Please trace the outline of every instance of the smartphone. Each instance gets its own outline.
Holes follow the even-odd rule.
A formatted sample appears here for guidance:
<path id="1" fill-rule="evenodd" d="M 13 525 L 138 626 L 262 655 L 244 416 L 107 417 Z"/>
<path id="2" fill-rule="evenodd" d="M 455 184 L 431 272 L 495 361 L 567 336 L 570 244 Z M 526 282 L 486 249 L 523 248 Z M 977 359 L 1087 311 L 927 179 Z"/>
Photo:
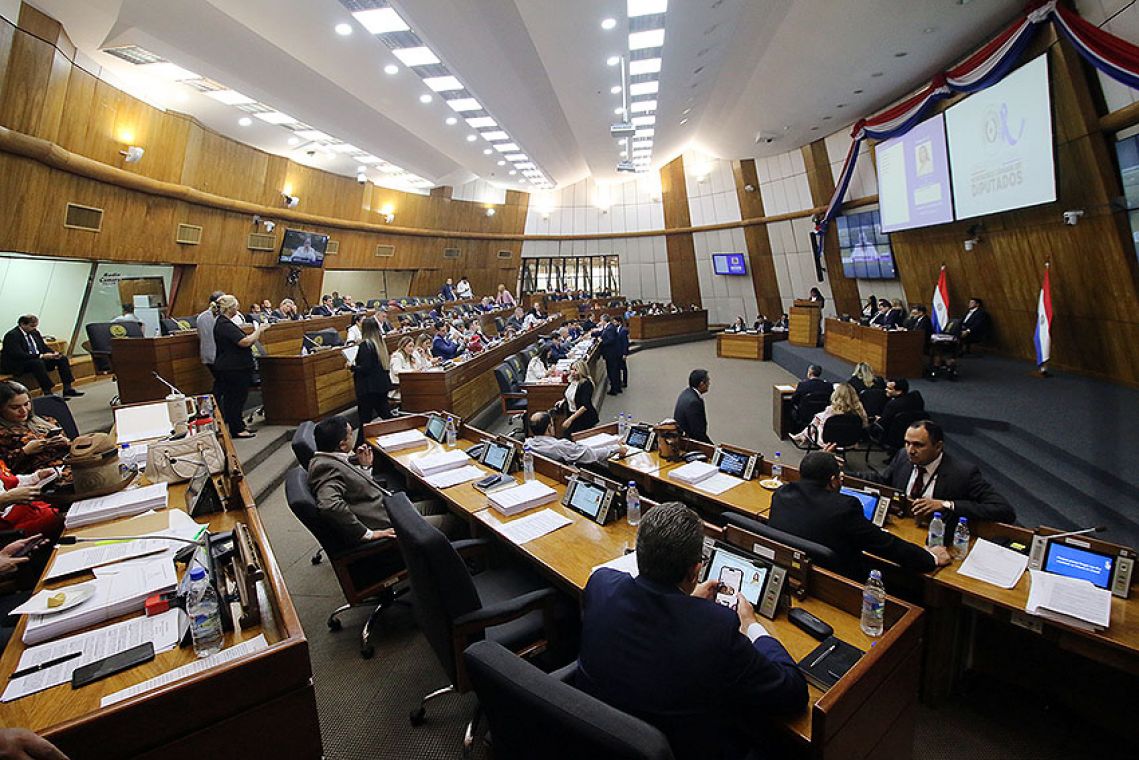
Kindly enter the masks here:
<path id="1" fill-rule="evenodd" d="M 59 468 L 52 468 L 52 474 L 47 476 L 36 483 L 36 486 L 42 488 L 47 485 L 58 479 L 61 473 Z"/>
<path id="2" fill-rule="evenodd" d="M 39 536 L 25 544 L 22 548 L 14 552 L 11 556 L 15 558 L 24 557 L 44 545 L 50 543 L 50 539 L 43 536 Z"/>
<path id="3" fill-rule="evenodd" d="M 56 426 L 49 429 L 47 435 L 49 437 L 55 437 L 63 435 L 64 431 L 62 427 Z"/>
<path id="4" fill-rule="evenodd" d="M 742 587 L 743 579 L 743 571 L 738 568 L 724 566 L 721 570 L 718 587 L 715 599 L 716 603 L 734 610 L 737 606 L 738 602 L 736 595 Z"/>
<path id="5" fill-rule="evenodd" d="M 72 688 L 78 688 L 93 682 L 154 659 L 155 655 L 152 641 L 143 644 L 77 668 L 72 672 Z"/>

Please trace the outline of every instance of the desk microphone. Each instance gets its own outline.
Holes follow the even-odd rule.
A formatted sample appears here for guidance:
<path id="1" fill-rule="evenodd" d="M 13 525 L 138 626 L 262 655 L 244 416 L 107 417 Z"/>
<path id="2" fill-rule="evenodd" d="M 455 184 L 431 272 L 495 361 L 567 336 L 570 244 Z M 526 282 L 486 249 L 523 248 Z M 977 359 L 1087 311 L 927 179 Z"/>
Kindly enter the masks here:
<path id="1" fill-rule="evenodd" d="M 1040 536 L 1046 540 L 1051 540 L 1093 533 L 1098 532 L 1102 532 L 1106 530 L 1106 526 L 1099 526 L 1079 530 L 1066 532 L 1057 534 L 1053 534 L 1042 536 Z"/>
<path id="2" fill-rule="evenodd" d="M 152 375 L 160 382 L 169 388 L 172 394 L 179 396 L 184 396 L 184 394 L 174 385 L 166 380 L 156 371 L 152 371 Z"/>
<path id="3" fill-rule="evenodd" d="M 1099 526 L 1050 535 L 1033 535 L 1029 556 L 1028 568 L 1038 570 L 1043 566 L 1044 558 L 1048 544 L 1053 540 L 1106 531 L 1105 526 Z"/>

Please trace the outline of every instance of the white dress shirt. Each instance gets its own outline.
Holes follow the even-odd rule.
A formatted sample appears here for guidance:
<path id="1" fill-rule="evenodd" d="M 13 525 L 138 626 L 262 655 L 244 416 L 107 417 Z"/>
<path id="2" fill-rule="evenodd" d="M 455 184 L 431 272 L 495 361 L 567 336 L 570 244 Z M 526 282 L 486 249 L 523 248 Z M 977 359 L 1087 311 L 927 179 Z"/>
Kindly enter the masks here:
<path id="1" fill-rule="evenodd" d="M 932 498 L 938 470 L 943 455 L 939 455 L 935 460 L 924 466 L 926 476 L 923 492 L 914 498 Z M 905 495 L 908 497 L 916 481 L 919 470 L 916 464 L 906 485 Z"/>

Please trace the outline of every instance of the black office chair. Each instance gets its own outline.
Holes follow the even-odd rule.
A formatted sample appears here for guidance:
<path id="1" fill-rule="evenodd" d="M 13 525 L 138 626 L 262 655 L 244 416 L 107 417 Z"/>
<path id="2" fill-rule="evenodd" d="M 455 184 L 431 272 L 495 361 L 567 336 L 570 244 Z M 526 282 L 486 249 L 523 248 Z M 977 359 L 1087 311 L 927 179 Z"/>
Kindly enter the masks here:
<path id="1" fill-rule="evenodd" d="M 312 421 L 303 421 L 297 427 L 291 440 L 291 447 L 299 465 L 307 471 L 310 462 L 316 451 L 314 432 L 316 423 Z"/>
<path id="2" fill-rule="evenodd" d="M 374 654 L 374 649 L 369 640 L 370 632 L 379 615 L 397 601 L 408 589 L 397 585 L 408 577 L 396 541 L 388 539 L 373 541 L 360 545 L 349 545 L 344 542 L 339 532 L 329 526 L 320 514 L 305 470 L 298 466 L 287 471 L 285 482 L 285 494 L 290 510 L 316 539 L 329 559 L 345 597 L 346 602 L 330 614 L 327 624 L 331 631 L 339 631 L 342 626 L 339 615 L 347 610 L 363 606 L 373 607 L 361 631 L 360 655 L 369 660 Z"/>
<path id="3" fill-rule="evenodd" d="M 880 416 L 888 400 L 885 389 L 880 388 L 867 388 L 858 395 L 869 418 Z"/>
<path id="4" fill-rule="evenodd" d="M 516 374 L 521 377 L 524 377 L 528 364 L 529 358 L 520 352 L 505 359 L 505 362 L 510 365 Z"/>
<path id="5" fill-rule="evenodd" d="M 521 374 L 516 372 L 510 363 L 504 362 L 495 367 L 494 374 L 500 390 L 500 397 L 501 413 L 509 418 L 512 424 L 516 422 L 521 418 L 523 431 L 526 427 L 526 418 L 528 410 L 528 397 L 526 391 L 521 388 L 520 382 Z M 517 432 L 512 429 L 511 433 Z"/>
<path id="6" fill-rule="evenodd" d="M 304 333 L 303 347 L 311 351 L 316 348 L 331 347 L 339 346 L 343 345 L 343 340 L 337 330 L 333 328 L 327 328 L 321 330 Z"/>
<path id="7" fill-rule="evenodd" d="M 824 423 L 821 433 L 821 440 L 824 444 L 834 443 L 841 454 L 855 448 L 867 438 L 860 415 L 853 413 L 830 416 Z"/>
<path id="8" fill-rule="evenodd" d="M 547 760 L 577 760 L 581 758 L 603 758 L 619 760 L 671 760 L 673 755 L 667 739 L 658 729 L 605 703 L 542 671 L 493 641 L 479 641 L 467 648 L 464 657 L 471 680 L 490 727 L 489 738 L 495 760 L 528 760 L 537 756 Z"/>
<path id="9" fill-rule="evenodd" d="M 529 572 L 513 568 L 489 569 L 473 576 L 459 553 L 485 549 L 490 541 L 479 539 L 450 542 L 443 533 L 426 521 L 403 493 L 383 498 L 407 567 L 414 598 L 414 609 L 418 623 L 450 680 L 450 685 L 427 694 L 409 716 L 412 725 L 422 724 L 428 701 L 449 693 L 465 693 L 471 689 L 462 654 L 469 644 L 484 638 L 494 641 L 524 656 L 539 654 L 547 649 L 546 628 L 552 629 L 553 607 L 557 599 L 555 591 Z M 470 751 L 479 718 L 477 707 L 464 737 L 464 751 Z"/>
<path id="10" fill-rule="evenodd" d="M 765 523 L 737 513 L 726 511 L 723 515 L 725 523 L 766 538 L 806 553 L 814 563 L 828 569 L 838 571 L 841 565 L 838 555 L 829 547 L 771 527 Z"/>
<path id="11" fill-rule="evenodd" d="M 34 413 L 39 416 L 54 418 L 69 439 L 74 439 L 79 435 L 79 431 L 69 406 L 61 397 L 53 395 L 47 395 L 34 398 L 31 400 Z"/>
<path id="12" fill-rule="evenodd" d="M 113 367 L 111 361 L 111 353 L 112 339 L 118 337 L 144 337 L 142 325 L 136 322 L 106 322 L 102 323 L 89 323 L 85 327 L 88 338 L 88 350 L 93 360 L 97 372 L 113 372 Z"/>
<path id="13" fill-rule="evenodd" d="M 817 392 L 807 394 L 802 397 L 794 411 L 794 418 L 800 431 L 809 424 L 817 413 L 824 411 L 829 404 L 831 392 Z"/>
<path id="14" fill-rule="evenodd" d="M 499 334 L 503 334 L 506 329 L 506 324 L 505 320 L 501 317 L 495 317 L 493 321 Z"/>

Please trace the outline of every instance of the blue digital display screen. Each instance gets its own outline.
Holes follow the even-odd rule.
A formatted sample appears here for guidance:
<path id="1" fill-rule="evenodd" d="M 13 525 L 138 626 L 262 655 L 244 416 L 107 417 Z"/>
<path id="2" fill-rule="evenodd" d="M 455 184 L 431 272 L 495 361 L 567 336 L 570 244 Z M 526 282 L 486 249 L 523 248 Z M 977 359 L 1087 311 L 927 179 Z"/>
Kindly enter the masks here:
<path id="1" fill-rule="evenodd" d="M 713 254 L 713 261 L 714 273 L 720 275 L 747 275 L 746 259 L 744 253 L 727 253 L 725 254 Z"/>
<path id="2" fill-rule="evenodd" d="M 862 504 L 864 515 L 867 520 L 873 521 L 874 516 L 878 501 L 878 496 L 866 493 L 847 487 L 843 487 L 839 490 L 842 494 L 855 497 Z"/>
<path id="3" fill-rule="evenodd" d="M 1113 565 L 1113 557 L 1081 549 L 1058 542 L 1050 542 L 1044 566 L 1045 571 L 1060 575 L 1089 581 L 1099 588 L 1106 589 L 1110 587 Z"/>

